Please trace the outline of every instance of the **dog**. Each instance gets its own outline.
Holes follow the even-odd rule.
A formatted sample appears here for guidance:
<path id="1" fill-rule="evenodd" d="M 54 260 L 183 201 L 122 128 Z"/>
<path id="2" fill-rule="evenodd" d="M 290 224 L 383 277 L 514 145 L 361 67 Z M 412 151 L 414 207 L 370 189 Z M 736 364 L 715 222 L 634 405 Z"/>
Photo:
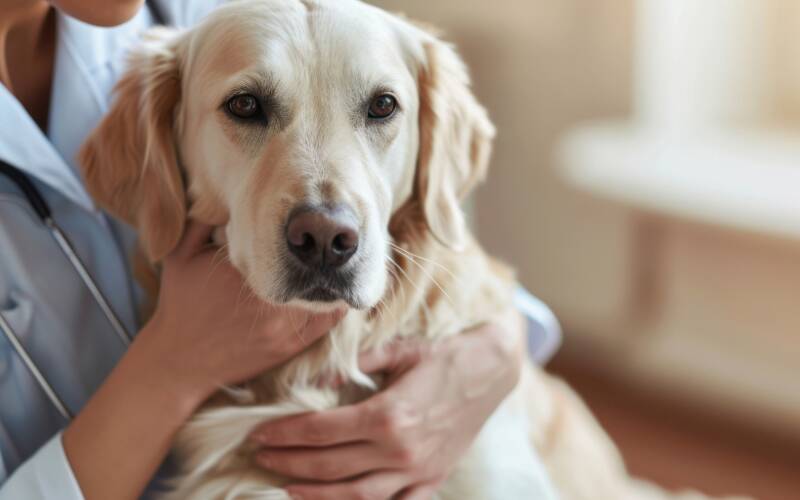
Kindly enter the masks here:
<path id="1" fill-rule="evenodd" d="M 186 31 L 156 28 L 133 54 L 111 110 L 84 145 L 80 157 L 85 182 L 97 203 L 138 230 L 142 253 L 152 269 L 178 244 L 188 217 L 216 226 L 215 236 L 256 297 L 264 301 L 325 311 L 345 305 L 349 313 L 327 338 L 285 365 L 255 378 L 234 391 L 220 391 L 187 423 L 176 438 L 175 451 L 181 469 L 168 499 L 283 499 L 285 480 L 253 466 L 247 435 L 264 420 L 346 404 L 363 397 L 377 383 L 358 370 L 357 354 L 402 337 L 421 337 L 433 342 L 502 316 L 511 306 L 515 283 L 512 271 L 486 254 L 470 234 L 459 202 L 486 176 L 495 129 L 471 90 L 467 69 L 455 50 L 431 30 L 356 0 L 239 0 L 220 7 L 196 28 Z M 615 448 L 574 393 L 563 383 L 529 364 L 519 384 L 486 425 L 473 446 L 438 493 L 440 499 L 536 499 L 533 449 L 542 458 L 562 499 L 705 498 L 695 493 L 674 496 L 629 477 Z M 351 388 L 327 389 L 318 382 L 334 374 L 351 381 Z"/>

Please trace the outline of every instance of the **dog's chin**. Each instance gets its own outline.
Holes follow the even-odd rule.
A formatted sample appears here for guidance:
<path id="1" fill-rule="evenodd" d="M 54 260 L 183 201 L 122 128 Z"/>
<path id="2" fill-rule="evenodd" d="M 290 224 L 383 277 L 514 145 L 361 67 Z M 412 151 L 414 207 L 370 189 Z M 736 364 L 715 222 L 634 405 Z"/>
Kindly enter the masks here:
<path id="1" fill-rule="evenodd" d="M 277 273 L 278 279 L 259 280 L 254 276 L 248 276 L 248 282 L 255 295 L 264 300 L 273 304 L 297 307 L 316 312 L 329 312 L 342 309 L 369 310 L 375 307 L 380 301 L 384 293 L 387 280 L 385 276 L 378 273 L 360 272 L 351 267 L 337 270 L 311 270 L 301 267 L 289 259 L 276 273 L 275 269 L 267 276 L 274 277 Z"/>
<path id="2" fill-rule="evenodd" d="M 340 290 L 319 286 L 315 286 L 299 292 L 295 292 L 291 298 L 286 301 L 288 305 L 300 307 L 317 312 L 329 312 L 341 309 L 369 309 L 371 306 L 370 302 L 364 300 L 357 296 L 350 289 Z"/>
<path id="3" fill-rule="evenodd" d="M 328 313 L 340 310 L 345 310 L 354 308 L 347 302 L 342 300 L 328 301 L 315 301 L 303 299 L 292 299 L 286 304 L 290 306 L 307 310 L 316 313 Z"/>
<path id="4" fill-rule="evenodd" d="M 316 312 L 330 312 L 344 309 L 367 310 L 375 306 L 379 301 L 380 297 L 373 299 L 364 296 L 365 294 L 357 292 L 358 287 L 354 285 L 348 285 L 332 286 L 326 283 L 312 282 L 299 283 L 294 281 L 287 284 L 279 283 L 266 283 L 266 286 L 258 286 L 248 280 L 249 287 L 254 295 L 264 301 L 279 306 L 287 306 L 300 308 Z"/>
<path id="5" fill-rule="evenodd" d="M 331 312 L 344 309 L 367 310 L 373 307 L 378 303 L 378 299 L 372 300 L 358 296 L 354 291 L 348 288 L 338 289 L 321 286 L 312 286 L 299 291 L 296 287 L 284 287 L 276 293 L 263 290 L 254 290 L 254 294 L 262 300 L 277 305 L 294 307 L 320 313 Z"/>
<path id="6" fill-rule="evenodd" d="M 285 306 L 294 308 L 307 310 L 316 313 L 325 313 L 349 309 L 364 309 L 361 303 L 352 299 L 347 300 L 339 296 L 327 291 L 319 291 L 306 296 L 282 294 L 275 295 L 258 291 L 254 291 L 254 295 L 265 302 L 278 306 Z"/>

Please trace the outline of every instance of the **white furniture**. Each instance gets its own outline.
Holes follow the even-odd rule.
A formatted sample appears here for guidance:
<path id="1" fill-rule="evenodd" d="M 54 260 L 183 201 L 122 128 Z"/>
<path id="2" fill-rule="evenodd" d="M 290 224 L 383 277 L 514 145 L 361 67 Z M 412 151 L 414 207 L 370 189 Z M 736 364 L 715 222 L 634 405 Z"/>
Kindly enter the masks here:
<path id="1" fill-rule="evenodd" d="M 765 63 L 769 58 L 767 20 L 777 3 L 758 0 L 637 0 L 637 33 L 635 46 L 634 115 L 628 122 L 600 122 L 578 127 L 564 137 L 559 151 L 560 173 L 572 187 L 593 199 L 622 207 L 628 232 L 623 238 L 630 255 L 628 269 L 607 285 L 609 290 L 622 290 L 624 300 L 599 302 L 622 305 L 604 315 L 614 319 L 571 331 L 575 344 L 589 354 L 605 350 L 610 356 L 593 356 L 646 388 L 655 385 L 679 397 L 767 428 L 800 437 L 800 131 L 770 129 L 774 79 Z M 588 312 L 572 311 L 572 318 L 586 326 Z"/>
<path id="2" fill-rule="evenodd" d="M 710 133 L 686 142 L 660 140 L 629 125 L 607 122 L 577 129 L 563 140 L 561 155 L 564 177 L 587 195 L 626 207 L 634 214 L 630 240 L 634 243 L 626 310 L 614 311 L 617 321 L 585 331 L 587 345 L 613 353 L 613 369 L 647 387 L 655 384 L 681 398 L 724 411 L 727 415 L 800 437 L 800 137 L 762 133 Z"/>
<path id="3" fill-rule="evenodd" d="M 567 178 L 575 185 L 600 196 L 623 203 L 637 209 L 713 225 L 800 241 L 800 134 L 750 131 L 703 133 L 681 140 L 674 140 L 644 131 L 632 124 L 609 122 L 586 126 L 572 132 L 562 143 L 562 158 Z"/>

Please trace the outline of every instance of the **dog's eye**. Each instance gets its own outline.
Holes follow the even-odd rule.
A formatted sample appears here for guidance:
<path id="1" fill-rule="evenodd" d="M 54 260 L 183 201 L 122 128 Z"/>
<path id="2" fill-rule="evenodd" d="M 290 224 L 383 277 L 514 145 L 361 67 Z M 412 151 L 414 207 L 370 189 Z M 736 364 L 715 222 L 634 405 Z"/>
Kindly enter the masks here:
<path id="1" fill-rule="evenodd" d="M 374 98 L 371 103 L 368 112 L 368 116 L 373 119 L 383 119 L 387 118 L 393 114 L 397 106 L 397 102 L 394 96 L 387 94 L 383 94 Z"/>
<path id="2" fill-rule="evenodd" d="M 239 118 L 246 119 L 252 119 L 261 116 L 261 108 L 257 98 L 252 95 L 246 94 L 242 94 L 230 98 L 227 102 L 228 111 L 233 115 Z"/>

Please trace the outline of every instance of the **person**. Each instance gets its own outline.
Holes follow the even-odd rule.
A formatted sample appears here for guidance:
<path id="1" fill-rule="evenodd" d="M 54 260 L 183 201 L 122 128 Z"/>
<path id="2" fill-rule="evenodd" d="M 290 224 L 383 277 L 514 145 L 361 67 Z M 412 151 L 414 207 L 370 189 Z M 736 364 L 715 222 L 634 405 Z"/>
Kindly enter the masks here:
<path id="1" fill-rule="evenodd" d="M 328 332 L 339 318 L 265 306 L 241 300 L 242 277 L 207 244 L 211 228 L 192 222 L 177 249 L 164 262 L 158 303 L 151 318 L 141 328 L 137 310 L 143 299 L 128 263 L 136 235 L 94 206 L 81 183 L 74 159 L 79 146 L 107 108 L 112 88 L 124 67 L 124 53 L 143 30 L 156 22 L 158 10 L 172 26 L 190 26 L 215 6 L 215 1 L 171 1 L 143 7 L 143 0 L 3 0 L 0 11 L 0 160 L 23 171 L 39 190 L 121 322 L 130 331 L 139 331 L 128 349 L 110 331 L 108 321 L 73 268 L 62 255 L 13 182 L 0 175 L 0 312 L 75 418 L 67 423 L 58 413 L 4 337 L 0 337 L 0 500 L 127 499 L 149 494 L 151 481 L 167 456 L 174 433 L 210 394 L 223 384 L 234 384 L 286 361 Z M 558 346 L 559 328 L 548 308 L 520 290 L 520 308 L 528 316 L 528 328 L 488 324 L 435 346 L 406 342 L 362 357 L 363 370 L 387 372 L 392 384 L 360 404 L 265 424 L 252 435 L 263 446 L 256 459 L 267 469 L 295 478 L 289 489 L 295 498 L 354 498 L 359 490 L 369 490 L 376 497 L 428 498 L 518 379 L 526 330 L 533 357 L 543 363 Z M 465 403 L 454 396 L 453 386 L 489 384 L 483 395 Z M 447 428 L 432 425 L 423 417 L 433 401 L 453 418 Z M 405 420 L 399 433 L 391 418 L 400 414 L 420 417 Z M 414 450 L 443 450 L 426 456 Z"/>

